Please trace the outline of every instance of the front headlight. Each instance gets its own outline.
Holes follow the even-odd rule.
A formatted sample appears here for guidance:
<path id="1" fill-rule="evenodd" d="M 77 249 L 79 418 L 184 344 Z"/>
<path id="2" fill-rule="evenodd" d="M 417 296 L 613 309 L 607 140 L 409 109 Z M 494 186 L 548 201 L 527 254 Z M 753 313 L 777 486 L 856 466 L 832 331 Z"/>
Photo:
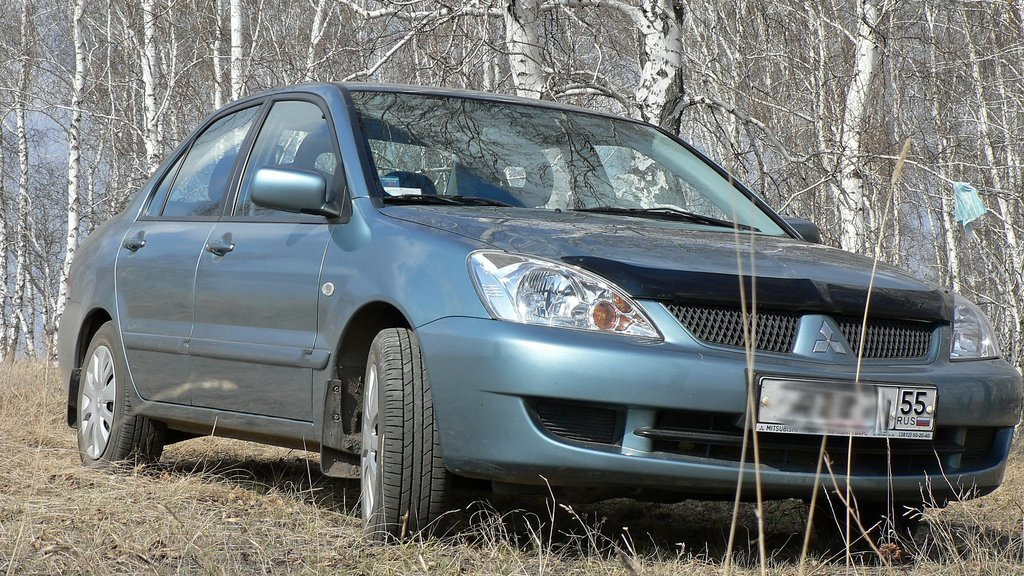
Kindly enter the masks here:
<path id="1" fill-rule="evenodd" d="M 986 315 L 973 303 L 958 295 L 954 294 L 954 306 L 953 335 L 950 356 L 951 360 L 969 360 L 995 358 L 1001 355 L 996 339 L 994 331 Z"/>
<path id="2" fill-rule="evenodd" d="M 508 321 L 661 339 L 661 335 L 640 308 L 623 291 L 604 279 L 585 270 L 553 261 L 496 251 L 478 251 L 471 254 L 468 261 L 471 275 L 483 303 L 494 318 Z"/>

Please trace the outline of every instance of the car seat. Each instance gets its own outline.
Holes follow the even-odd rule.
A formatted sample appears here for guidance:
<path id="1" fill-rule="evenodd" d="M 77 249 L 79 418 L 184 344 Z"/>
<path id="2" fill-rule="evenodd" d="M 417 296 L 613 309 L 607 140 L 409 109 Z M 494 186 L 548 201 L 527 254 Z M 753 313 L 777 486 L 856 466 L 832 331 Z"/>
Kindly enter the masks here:
<path id="1" fill-rule="evenodd" d="M 174 211 L 181 215 L 204 216 L 215 216 L 219 214 L 222 202 L 225 196 L 233 174 L 234 163 L 236 156 L 235 151 L 230 151 L 216 161 L 212 170 L 206 191 L 207 198 L 188 203 L 183 203 Z"/>
<path id="2" fill-rule="evenodd" d="M 327 154 L 334 158 L 334 148 L 329 130 L 326 124 L 322 124 L 314 131 L 309 133 L 300 143 L 290 167 L 306 170 L 314 170 L 323 174 L 328 181 L 334 176 L 333 171 L 328 171 L 318 160 L 322 155 Z"/>
<path id="3" fill-rule="evenodd" d="M 449 186 L 449 192 L 454 191 L 453 195 L 482 198 L 499 202 L 512 206 L 522 207 L 524 204 L 504 189 L 488 181 L 471 168 L 462 164 L 457 164 L 453 170 Z"/>

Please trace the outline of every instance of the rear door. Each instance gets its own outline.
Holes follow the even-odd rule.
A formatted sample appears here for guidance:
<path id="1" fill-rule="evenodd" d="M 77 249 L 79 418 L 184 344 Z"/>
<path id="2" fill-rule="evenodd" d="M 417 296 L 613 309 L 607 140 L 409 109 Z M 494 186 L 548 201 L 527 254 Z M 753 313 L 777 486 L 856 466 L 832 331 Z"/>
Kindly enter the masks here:
<path id="1" fill-rule="evenodd" d="M 177 159 L 163 176 L 145 210 L 126 235 L 116 261 L 115 274 L 118 319 L 130 371 L 139 392 L 144 399 L 188 404 L 193 380 L 187 353 L 192 327 L 195 272 L 199 257 L 223 209 L 235 169 L 236 158 L 259 111 L 259 105 L 227 113 L 214 120 Z"/>
<path id="2" fill-rule="evenodd" d="M 321 293 L 320 271 L 331 228 L 324 217 L 285 213 L 256 206 L 248 197 L 253 172 L 265 166 L 318 171 L 338 194 L 342 180 L 336 139 L 325 107 L 313 100 L 281 99 L 273 102 L 256 139 L 241 181 L 232 214 L 216 224 L 199 258 L 195 297 L 196 318 L 190 346 L 194 370 L 203 375 L 204 384 L 192 390 L 192 405 L 306 421 L 312 421 L 312 371 L 328 365 L 329 353 L 313 349 L 317 331 L 317 303 Z"/>

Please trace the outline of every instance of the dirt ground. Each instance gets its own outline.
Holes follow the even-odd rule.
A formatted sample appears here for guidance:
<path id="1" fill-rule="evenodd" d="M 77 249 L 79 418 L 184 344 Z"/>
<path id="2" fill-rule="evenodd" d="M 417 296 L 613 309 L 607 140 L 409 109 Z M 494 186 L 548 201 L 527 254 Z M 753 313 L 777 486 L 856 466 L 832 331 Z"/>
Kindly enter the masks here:
<path id="1" fill-rule="evenodd" d="M 1004 486 L 990 496 L 926 512 L 926 520 L 913 538 L 884 549 L 884 559 L 872 550 L 815 547 L 802 559 L 807 507 L 796 501 L 765 504 L 763 549 L 754 505 L 742 505 L 730 554 L 728 544 L 733 512 L 731 503 L 645 504 L 622 500 L 572 507 L 549 499 L 476 501 L 454 513 L 459 532 L 382 547 L 363 542 L 358 514 L 358 481 L 331 481 L 319 475 L 317 455 L 208 437 L 169 446 L 157 464 L 118 471 L 90 471 L 81 467 L 73 431 L 66 426 L 62 392 L 52 365 L 18 363 L 0 365 L 0 574 L 492 574 L 496 575 L 645 574 L 1024 574 L 1024 454 L 1015 449 Z"/>

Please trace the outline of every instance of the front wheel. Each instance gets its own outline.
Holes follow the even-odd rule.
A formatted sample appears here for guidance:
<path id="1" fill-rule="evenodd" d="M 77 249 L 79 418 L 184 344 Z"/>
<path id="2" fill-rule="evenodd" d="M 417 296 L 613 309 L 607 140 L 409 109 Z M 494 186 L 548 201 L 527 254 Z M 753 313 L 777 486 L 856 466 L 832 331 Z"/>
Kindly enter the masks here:
<path id="1" fill-rule="evenodd" d="M 83 464 L 89 467 L 100 467 L 123 461 L 147 462 L 159 459 L 164 443 L 164 425 L 132 413 L 128 385 L 127 367 L 116 330 L 112 322 L 107 322 L 95 333 L 86 354 L 84 367 L 79 384 L 77 406 L 78 446 Z"/>
<path id="2" fill-rule="evenodd" d="M 405 329 L 388 329 L 380 332 L 373 341 L 368 355 L 363 394 L 361 465 L 361 497 L 365 536 L 374 541 L 400 540 L 409 535 L 426 530 L 444 513 L 449 490 L 450 478 L 441 458 L 439 436 L 434 417 L 430 383 L 424 367 L 418 342 L 413 332 Z"/>

